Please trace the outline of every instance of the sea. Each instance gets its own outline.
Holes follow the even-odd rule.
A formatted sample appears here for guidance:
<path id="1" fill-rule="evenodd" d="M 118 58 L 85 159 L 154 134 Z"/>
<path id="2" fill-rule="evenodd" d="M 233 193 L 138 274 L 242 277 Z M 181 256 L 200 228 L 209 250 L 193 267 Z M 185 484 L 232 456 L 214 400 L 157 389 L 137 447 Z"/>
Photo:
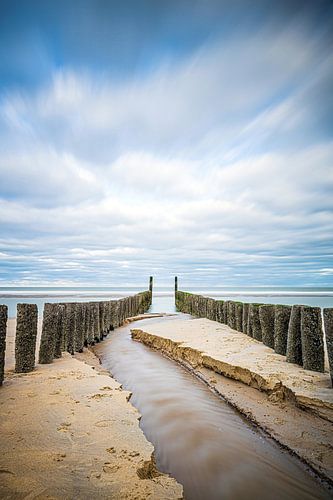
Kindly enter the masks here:
<path id="1" fill-rule="evenodd" d="M 45 302 L 78 302 L 112 300 L 132 295 L 145 290 L 147 286 L 128 286 L 122 287 L 118 286 L 72 287 L 2 287 L 0 289 L 0 304 L 8 305 L 8 317 L 16 317 L 16 307 L 18 303 L 32 303 L 38 306 L 39 314 L 42 314 Z M 322 308 L 333 307 L 333 287 L 257 287 L 225 286 L 215 287 L 191 286 L 180 286 L 182 290 L 221 300 L 235 300 L 243 302 L 255 302 L 279 304 L 300 304 L 314 306 L 318 306 Z M 175 312 L 174 297 L 174 288 L 169 286 L 155 286 L 153 292 L 153 300 L 150 312 L 164 312 L 171 313 Z"/>

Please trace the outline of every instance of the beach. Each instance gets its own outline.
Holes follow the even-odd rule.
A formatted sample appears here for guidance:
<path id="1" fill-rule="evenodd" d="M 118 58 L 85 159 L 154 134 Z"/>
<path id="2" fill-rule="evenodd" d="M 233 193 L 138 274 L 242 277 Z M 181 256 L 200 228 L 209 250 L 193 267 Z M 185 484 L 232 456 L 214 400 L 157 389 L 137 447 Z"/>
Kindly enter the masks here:
<path id="1" fill-rule="evenodd" d="M 323 481 L 319 498 L 326 498 L 333 482 L 333 466 L 331 448 L 331 437 L 333 430 L 333 402 L 328 371 L 324 373 L 310 372 L 290 363 L 259 342 L 220 323 L 206 319 L 194 319 L 185 314 L 146 313 L 126 320 L 124 325 L 109 334 L 105 340 L 73 356 L 67 353 L 47 365 L 36 364 L 34 372 L 26 374 L 14 373 L 15 318 L 8 319 L 5 382 L 0 391 L 0 403 L 2 416 L 0 445 L 3 452 L 0 460 L 2 477 L 0 495 L 7 498 L 71 498 L 75 495 L 79 498 L 183 498 L 183 485 L 193 498 L 197 498 L 181 474 L 181 460 L 169 453 L 166 442 L 178 441 L 185 431 L 179 424 L 179 419 L 189 403 L 180 399 L 180 410 L 173 409 L 175 395 L 170 384 L 177 384 L 177 366 L 181 365 L 191 374 L 186 393 L 189 397 L 196 378 L 218 397 L 214 403 L 218 407 L 226 402 L 246 421 L 246 434 L 259 433 L 256 439 L 264 442 L 263 457 L 254 462 L 249 451 L 249 462 L 254 469 L 253 480 L 265 462 L 266 447 L 271 439 L 282 449 L 272 447 L 270 471 L 275 477 L 277 488 L 284 483 L 283 467 L 289 468 L 301 484 L 306 484 L 309 492 L 315 491 L 310 481 Z M 201 487 L 210 494 L 210 498 L 219 498 L 219 491 L 211 474 L 223 474 L 224 462 L 232 459 L 221 449 L 211 451 L 210 421 L 204 424 L 206 416 L 201 417 L 201 428 L 196 421 L 197 407 L 193 406 L 193 437 L 184 447 L 188 470 L 184 477 L 189 477 L 191 468 L 202 470 Z M 160 354 L 171 360 L 170 372 L 176 377 L 173 382 L 155 383 L 163 364 Z M 139 342 L 158 352 L 156 369 L 149 374 L 150 359 L 135 349 Z M 146 392 L 150 398 L 157 398 L 157 407 L 142 406 L 145 421 L 141 424 L 140 402 Z M 243 444 L 238 443 L 236 432 L 232 460 L 238 461 L 245 452 Z M 122 366 L 123 373 L 105 364 L 104 357 L 108 352 L 113 354 L 117 366 Z M 207 433 L 208 438 L 195 453 L 190 451 L 192 441 Z M 145 389 L 133 386 L 134 400 L 127 380 L 142 378 Z M 40 345 L 41 324 L 39 320 L 36 354 Z M 214 456 L 217 464 L 222 460 L 220 468 L 208 466 Z M 197 458 L 206 450 L 208 455 L 201 465 Z M 238 489 L 244 482 L 241 477 L 232 487 Z M 259 491 L 248 492 L 250 498 L 255 498 Z M 171 438 L 162 438 L 172 429 Z M 126 345 L 135 350 L 130 356 Z M 298 461 L 288 464 L 293 455 Z M 295 498 L 299 498 L 296 484 Z M 151 423 L 147 427 L 147 414 Z M 125 389 L 120 384 L 126 380 Z"/>
<path id="2" fill-rule="evenodd" d="M 88 350 L 76 358 L 66 353 L 52 364 L 38 365 L 32 373 L 16 375 L 13 371 L 12 345 L 15 320 L 9 320 L 8 339 L 8 367 L 4 384 L 0 391 L 1 421 L 0 446 L 2 451 L 0 461 L 1 476 L 0 493 L 1 498 L 118 498 L 122 499 L 171 498 L 182 498 L 182 488 L 175 480 L 157 471 L 154 462 L 153 447 L 144 436 L 139 426 L 140 414 L 129 402 L 130 393 L 121 389 L 120 385 L 107 372 L 100 369 L 97 358 Z"/>

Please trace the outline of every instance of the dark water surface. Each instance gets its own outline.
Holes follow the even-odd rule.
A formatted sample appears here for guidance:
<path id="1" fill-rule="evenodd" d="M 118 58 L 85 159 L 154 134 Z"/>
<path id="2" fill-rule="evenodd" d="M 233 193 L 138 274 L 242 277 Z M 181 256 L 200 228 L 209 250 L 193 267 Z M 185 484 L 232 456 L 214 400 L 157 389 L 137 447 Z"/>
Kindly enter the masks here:
<path id="1" fill-rule="evenodd" d="M 201 382 L 183 368 L 130 338 L 130 328 L 143 326 L 158 321 L 169 321 L 172 329 L 172 317 L 142 321 L 120 328 L 111 334 L 111 342 L 98 344 L 95 349 L 103 364 L 122 385 L 133 393 L 131 403 L 138 409 L 142 416 L 140 425 L 148 440 L 154 444 L 158 468 L 169 473 L 183 485 L 186 499 L 202 500 L 229 499 L 227 500 L 296 499 L 302 500 L 331 498 L 325 489 L 304 467 L 297 459 L 279 448 L 277 444 L 255 428 L 235 410 L 213 393 Z M 177 317 L 186 319 L 185 314 Z"/>

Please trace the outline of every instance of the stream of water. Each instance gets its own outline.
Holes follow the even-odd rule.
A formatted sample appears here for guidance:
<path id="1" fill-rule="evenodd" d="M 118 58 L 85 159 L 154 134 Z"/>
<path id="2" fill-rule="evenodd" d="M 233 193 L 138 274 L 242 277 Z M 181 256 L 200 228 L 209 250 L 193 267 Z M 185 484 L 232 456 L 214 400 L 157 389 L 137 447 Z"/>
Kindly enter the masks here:
<path id="1" fill-rule="evenodd" d="M 131 402 L 142 415 L 140 425 L 147 438 L 154 445 L 157 464 L 160 470 L 169 473 L 183 485 L 185 498 L 189 500 L 267 500 L 322 499 L 331 497 L 326 490 L 305 468 L 297 459 L 282 449 L 272 440 L 256 428 L 188 371 L 160 354 L 131 339 L 130 330 L 135 324 L 117 329 L 111 336 L 111 342 L 98 344 L 96 351 L 104 366 L 124 388 L 132 392 Z M 173 317 L 165 317 L 137 322 L 137 328 L 155 321 L 170 321 L 171 329 Z M 178 315 L 177 319 L 186 319 L 186 315 Z"/>

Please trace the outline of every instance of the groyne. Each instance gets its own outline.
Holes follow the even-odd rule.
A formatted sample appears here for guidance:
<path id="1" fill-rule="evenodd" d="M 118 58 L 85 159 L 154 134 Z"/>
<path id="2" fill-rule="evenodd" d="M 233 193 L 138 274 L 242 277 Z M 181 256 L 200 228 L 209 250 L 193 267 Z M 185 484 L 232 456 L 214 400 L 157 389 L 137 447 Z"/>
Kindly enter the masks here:
<path id="1" fill-rule="evenodd" d="M 54 359 L 62 357 L 62 352 L 67 352 L 73 355 L 77 352 L 82 352 L 84 347 L 102 341 L 109 332 L 123 324 L 126 318 L 144 313 L 150 307 L 152 298 L 152 280 L 150 280 L 150 290 L 139 293 L 135 295 L 116 300 L 93 302 L 49 303 L 44 304 L 42 328 L 38 357 L 38 363 L 43 364 L 50 364 Z M 37 304 L 17 304 L 17 313 L 15 343 L 15 372 L 20 373 L 26 373 L 35 369 L 38 314 Z M 7 317 L 7 307 L 0 304 L 0 386 L 4 378 Z"/>
<path id="2" fill-rule="evenodd" d="M 291 306 L 278 304 L 245 303 L 228 300 L 218 300 L 182 291 L 175 291 L 176 310 L 201 318 L 205 318 L 225 324 L 235 330 L 243 333 L 265 344 L 277 353 L 286 357 L 287 362 L 296 363 L 308 370 L 324 372 L 324 337 L 321 312 L 321 308 L 302 305 L 295 305 Z M 333 368 L 333 309 L 327 307 L 324 311 L 324 320 L 326 332 L 326 342 L 330 365 L 331 379 Z"/>

